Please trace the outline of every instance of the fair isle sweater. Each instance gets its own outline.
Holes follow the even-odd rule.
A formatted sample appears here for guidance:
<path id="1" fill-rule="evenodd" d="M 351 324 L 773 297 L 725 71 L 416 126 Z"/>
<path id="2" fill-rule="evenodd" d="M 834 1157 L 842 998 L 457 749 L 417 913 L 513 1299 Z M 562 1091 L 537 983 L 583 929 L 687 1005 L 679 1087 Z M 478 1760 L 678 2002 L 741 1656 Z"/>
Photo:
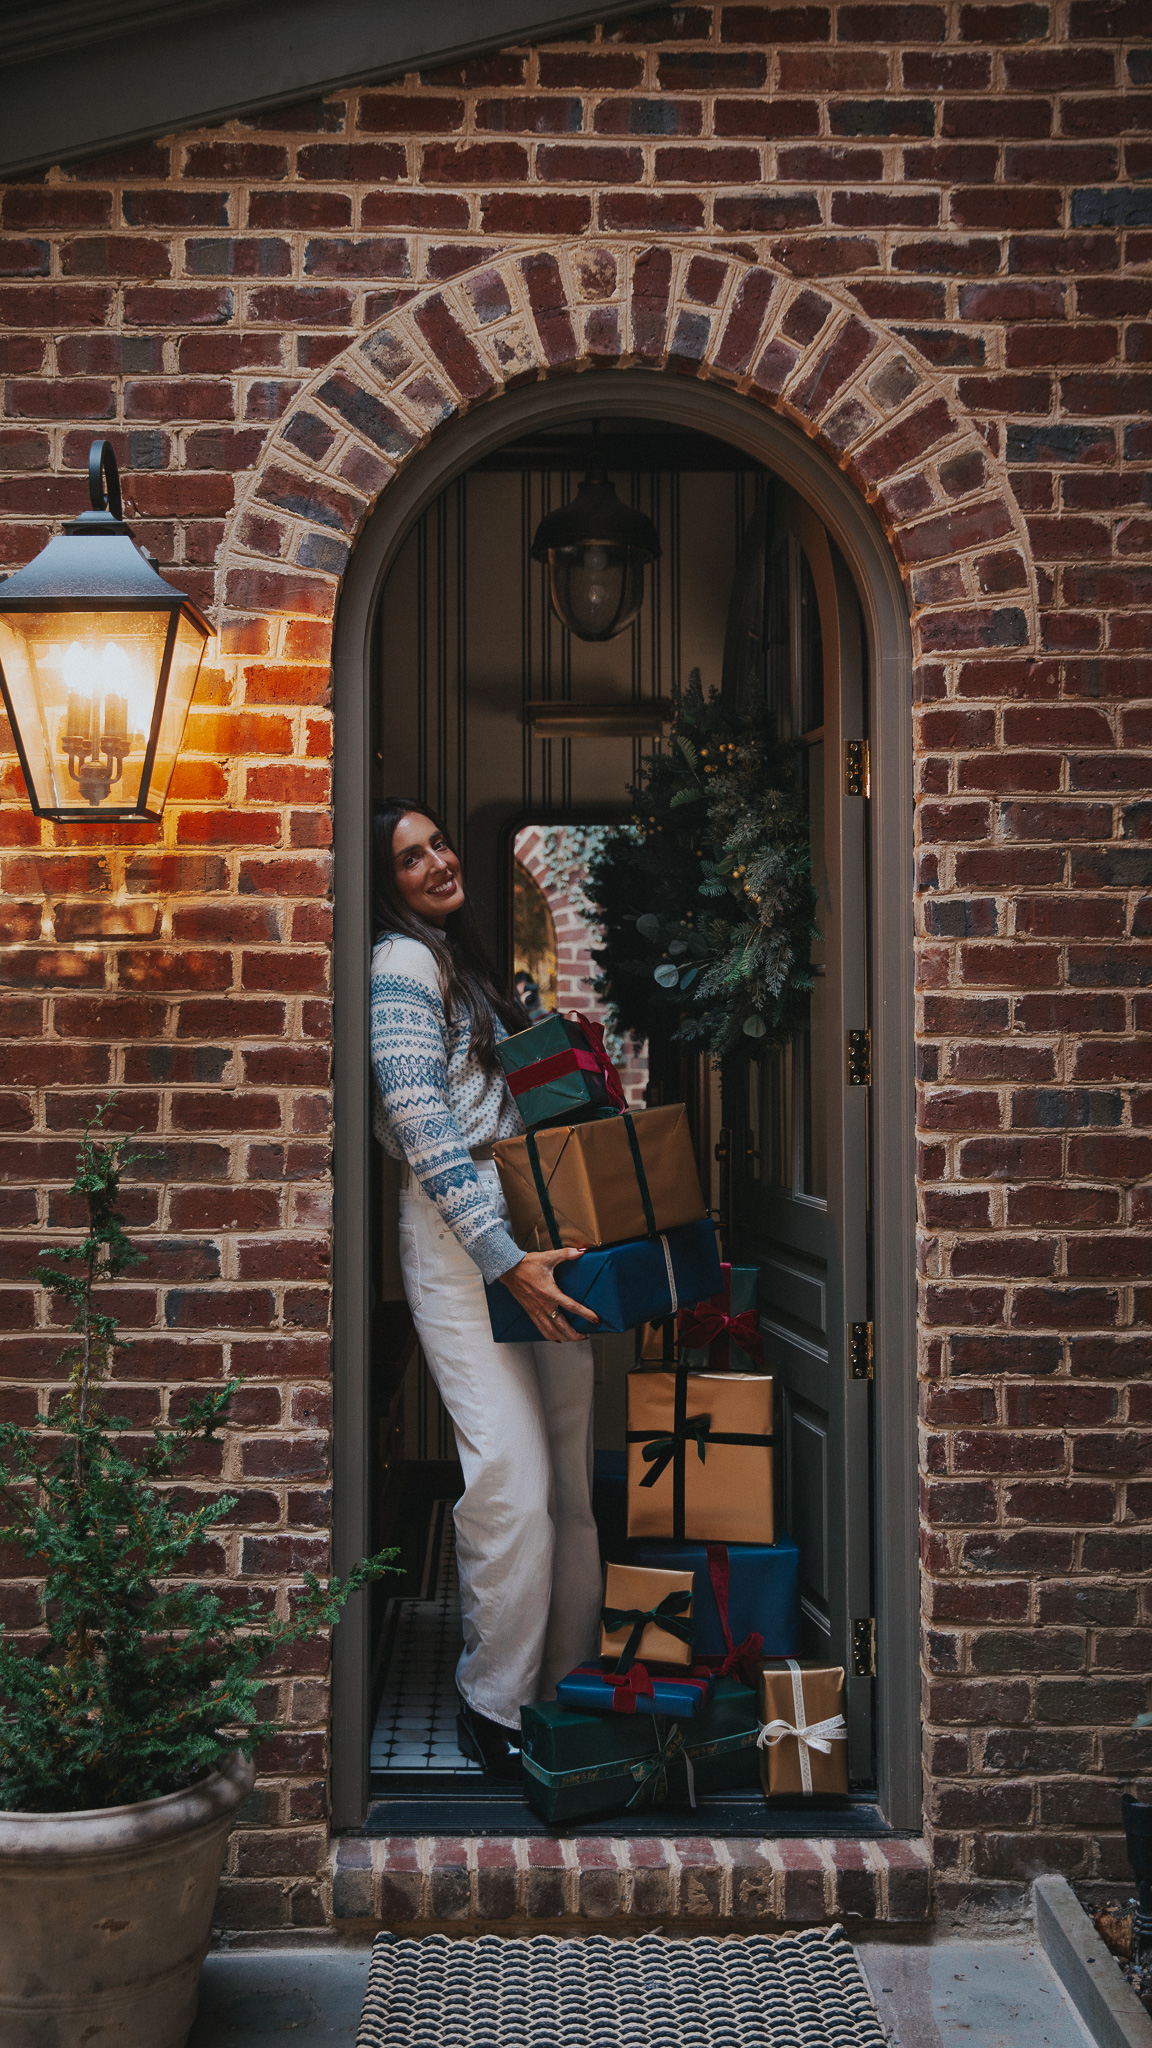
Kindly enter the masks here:
<path id="1" fill-rule="evenodd" d="M 487 1281 L 496 1280 L 524 1257 L 481 1184 L 469 1151 L 523 1131 L 524 1125 L 501 1073 L 490 1074 L 471 1052 L 471 1016 L 460 1008 L 449 1025 L 432 949 L 413 938 L 399 934 L 382 937 L 372 952 L 370 992 L 370 1051 L 376 1086 L 373 1131 L 391 1157 L 406 1160 L 421 1186 Z M 494 1020 L 498 1039 L 507 1035 L 499 1019 Z"/>

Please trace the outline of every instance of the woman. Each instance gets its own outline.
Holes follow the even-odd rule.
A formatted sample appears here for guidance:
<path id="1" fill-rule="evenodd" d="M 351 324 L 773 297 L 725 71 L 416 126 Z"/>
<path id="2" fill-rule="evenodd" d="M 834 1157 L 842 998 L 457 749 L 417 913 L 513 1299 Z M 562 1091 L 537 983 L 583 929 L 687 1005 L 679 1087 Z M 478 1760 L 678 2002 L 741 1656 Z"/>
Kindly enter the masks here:
<path id="1" fill-rule="evenodd" d="M 521 1252 L 508 1231 L 508 1214 L 493 1161 L 493 1141 L 524 1129 L 496 1058 L 496 1041 L 525 1026 L 525 1015 L 496 981 L 462 883 L 459 859 L 436 815 L 421 803 L 389 797 L 374 815 L 376 943 L 371 966 L 371 1054 L 377 1089 L 375 1132 L 389 1154 L 401 1160 L 400 1256 L 407 1297 L 425 1357 L 453 1423 L 465 1484 L 454 1515 L 465 1647 L 457 1668 L 460 1749 L 498 1777 L 519 1773 L 519 1706 L 554 1694 L 556 1680 L 592 1651 L 601 1596 L 599 1550 L 591 1503 L 593 1362 L 590 1343 L 567 1320 L 578 1307 L 561 1292 L 555 1271 L 578 1250 Z M 496 1345 L 491 1334 L 483 1283 L 501 1279 L 540 1331 L 539 1341 Z"/>

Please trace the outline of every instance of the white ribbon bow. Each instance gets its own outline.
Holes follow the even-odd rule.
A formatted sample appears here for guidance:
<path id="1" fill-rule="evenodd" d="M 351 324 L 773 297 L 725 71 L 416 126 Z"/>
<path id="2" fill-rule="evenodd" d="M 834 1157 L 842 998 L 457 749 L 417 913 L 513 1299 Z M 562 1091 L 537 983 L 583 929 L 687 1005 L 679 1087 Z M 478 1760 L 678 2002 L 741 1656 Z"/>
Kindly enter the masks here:
<path id="1" fill-rule="evenodd" d="M 836 1714 L 816 1723 L 809 1724 L 806 1719 L 802 1673 L 799 1665 L 794 1659 L 787 1659 L 791 1676 L 795 1725 L 779 1717 L 761 1725 L 757 1739 L 757 1747 L 761 1749 L 771 1747 L 790 1736 L 797 1740 L 803 1792 L 810 1795 L 813 1789 L 809 1751 L 814 1750 L 829 1756 L 833 1742 L 847 1740 L 847 1724 L 842 1714 Z"/>

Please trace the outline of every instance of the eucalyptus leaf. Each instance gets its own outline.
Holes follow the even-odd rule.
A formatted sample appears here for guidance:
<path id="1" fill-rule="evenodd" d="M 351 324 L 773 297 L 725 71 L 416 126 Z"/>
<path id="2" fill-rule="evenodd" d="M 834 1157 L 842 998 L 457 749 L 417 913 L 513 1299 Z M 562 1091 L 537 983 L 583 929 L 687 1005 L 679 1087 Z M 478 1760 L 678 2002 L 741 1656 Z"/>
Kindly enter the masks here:
<path id="1" fill-rule="evenodd" d="M 660 930 L 660 919 L 652 913 L 647 912 L 638 916 L 635 921 L 637 931 L 639 935 L 648 940 L 655 942 L 659 938 Z"/>
<path id="2" fill-rule="evenodd" d="M 679 978 L 679 970 L 673 965 L 669 963 L 663 963 L 654 970 L 654 979 L 662 988 L 672 988 L 677 986 Z"/>
<path id="3" fill-rule="evenodd" d="M 680 989 L 688 989 L 696 979 L 701 971 L 699 966 L 690 966 L 682 970 L 680 977 Z"/>
<path id="4" fill-rule="evenodd" d="M 689 949 L 686 941 L 682 939 L 674 939 L 669 942 L 667 950 L 671 957 L 677 957 L 683 954 Z"/>
<path id="5" fill-rule="evenodd" d="M 745 1019 L 742 1028 L 744 1034 L 753 1039 L 758 1039 L 766 1035 L 767 1027 L 759 1015 L 753 1014 Z"/>

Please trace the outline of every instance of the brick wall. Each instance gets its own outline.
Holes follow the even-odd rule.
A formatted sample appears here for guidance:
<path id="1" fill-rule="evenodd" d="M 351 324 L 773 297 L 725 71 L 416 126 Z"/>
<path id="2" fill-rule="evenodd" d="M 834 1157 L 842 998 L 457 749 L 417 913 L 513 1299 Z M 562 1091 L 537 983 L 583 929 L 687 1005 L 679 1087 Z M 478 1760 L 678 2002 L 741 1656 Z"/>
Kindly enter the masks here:
<path id="1" fill-rule="evenodd" d="M 78 506 L 91 436 L 114 440 L 137 533 L 221 623 L 162 827 L 39 827 L 25 808 L 9 750 L 0 803 L 4 1026 L 0 1414 L 27 1421 L 45 1407 L 59 1341 L 27 1277 L 45 1230 L 62 1228 L 78 1120 L 108 1085 L 164 1155 L 130 1196 L 151 1257 L 125 1294 L 137 1349 L 120 1363 L 123 1399 L 143 1422 L 229 1370 L 246 1375 L 233 1432 L 200 1483 L 241 1493 L 207 1566 L 271 1603 L 328 1554 L 329 632 L 342 564 L 372 500 L 443 415 L 526 375 L 645 361 L 723 379 L 801 423 L 878 508 L 906 577 L 918 648 L 921 1314 L 926 1814 L 942 1897 L 979 1882 L 994 1900 L 1037 1868 L 1062 1868 L 1087 1885 L 1121 1872 L 1114 1781 L 1147 1765 L 1129 1723 L 1148 1700 L 1145 1597 L 1149 1529 L 1148 1220 L 1152 1156 L 1148 976 L 1152 862 L 1148 799 L 1152 390 L 1152 77 L 1144 0 L 984 5 L 691 6 L 124 152 L 3 188 L 0 218 L 0 562 L 22 564 Z M 237 1926 L 308 1925 L 322 1919 L 328 1662 L 319 1648 L 274 1687 L 287 1732 L 264 1746 L 254 1823 L 234 1840 L 226 1912 Z M 19 1628 L 34 1610 L 19 1578 L 0 1597 L 0 1618 Z"/>
<path id="2" fill-rule="evenodd" d="M 545 897 L 553 920 L 557 954 L 556 1009 L 565 1011 L 577 1010 L 605 1024 L 607 1007 L 595 998 L 590 987 L 596 971 L 591 951 L 596 935 L 564 880 L 555 878 L 542 828 L 530 828 L 517 836 L 516 857 L 534 878 Z M 626 1039 L 623 1053 L 614 1060 L 629 1108 L 643 1108 L 648 1075 L 646 1051 L 642 1045 L 638 1053 Z M 583 868 L 568 871 L 577 891 L 583 882 Z"/>

